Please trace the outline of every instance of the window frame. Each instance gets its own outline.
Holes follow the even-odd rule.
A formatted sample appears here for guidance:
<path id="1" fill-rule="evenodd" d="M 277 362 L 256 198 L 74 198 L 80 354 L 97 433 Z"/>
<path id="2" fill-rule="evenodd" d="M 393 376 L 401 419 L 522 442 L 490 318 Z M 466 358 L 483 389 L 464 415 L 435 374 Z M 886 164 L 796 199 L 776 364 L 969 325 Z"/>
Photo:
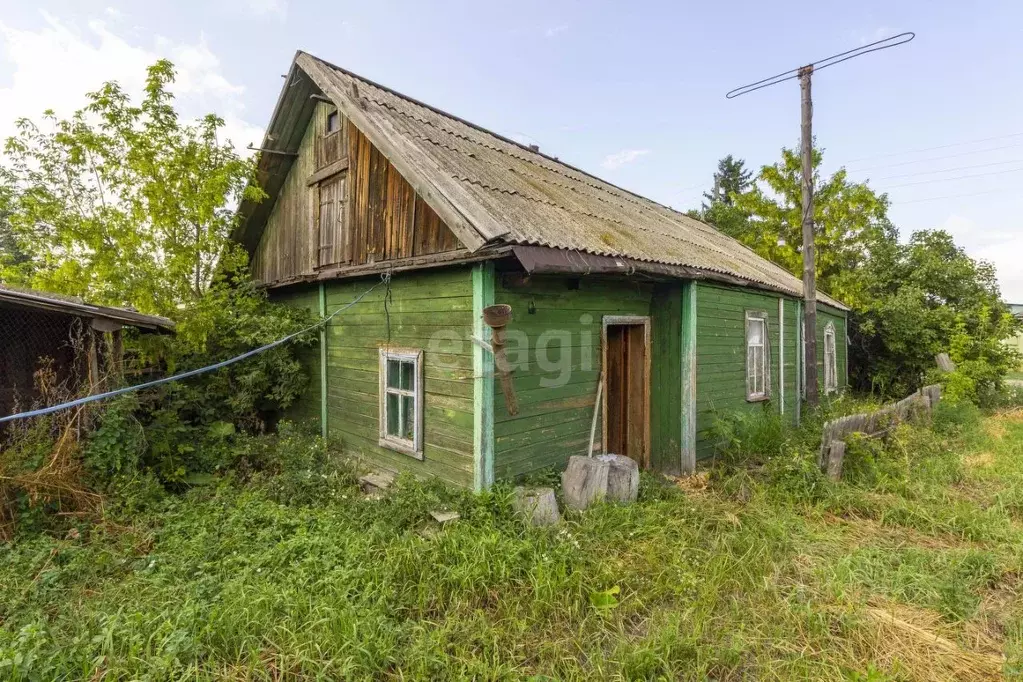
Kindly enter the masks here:
<path id="1" fill-rule="evenodd" d="M 399 452 L 420 460 L 424 459 L 423 446 L 423 351 L 419 349 L 380 347 L 379 352 L 379 439 L 378 444 L 382 447 Z M 387 394 L 413 398 L 413 439 L 407 439 L 388 434 L 387 427 Z M 412 362 L 414 385 L 412 389 L 404 389 L 387 386 L 387 370 L 389 361 Z M 399 397 L 399 406 L 403 404 Z"/>
<path id="2" fill-rule="evenodd" d="M 333 134 L 340 132 L 340 110 L 336 109 L 327 113 L 324 119 L 324 127 L 323 136 L 327 137 Z M 338 126 L 331 130 L 331 123 L 332 117 Z"/>
<path id="3" fill-rule="evenodd" d="M 769 325 L 769 317 L 766 311 L 760 310 L 746 310 L 744 318 L 744 338 L 746 377 L 746 401 L 751 402 L 760 402 L 769 400 L 771 396 L 771 363 Z M 762 342 L 760 346 L 763 359 L 763 381 L 762 391 L 756 391 L 756 374 L 751 375 L 751 369 L 755 372 L 756 362 L 751 363 L 751 342 L 750 333 L 752 321 L 761 323 L 763 331 Z"/>
<path id="4" fill-rule="evenodd" d="M 837 357 L 837 339 L 835 327 L 833 322 L 829 321 L 825 326 L 823 334 L 823 364 L 824 374 L 823 381 L 825 394 L 836 393 L 838 390 Z M 830 340 L 830 350 L 829 347 L 829 338 Z"/>

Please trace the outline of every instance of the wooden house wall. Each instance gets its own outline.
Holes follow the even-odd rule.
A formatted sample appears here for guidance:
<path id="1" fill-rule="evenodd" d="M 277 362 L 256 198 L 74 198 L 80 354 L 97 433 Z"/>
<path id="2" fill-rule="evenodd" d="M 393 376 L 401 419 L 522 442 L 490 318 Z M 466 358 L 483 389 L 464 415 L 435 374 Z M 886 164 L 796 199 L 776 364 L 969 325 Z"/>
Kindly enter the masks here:
<path id="1" fill-rule="evenodd" d="M 259 242 L 251 257 L 251 271 L 255 280 L 266 283 L 272 283 L 314 273 L 317 263 L 319 238 L 316 228 L 316 193 L 307 184 L 309 176 L 315 172 L 315 146 L 317 133 L 329 108 L 327 104 L 320 104 L 316 109 L 299 146 L 298 155 L 294 161 L 271 211 Z"/>
<path id="2" fill-rule="evenodd" d="M 741 410 L 780 410 L 779 371 L 780 342 L 778 308 L 779 295 L 700 282 L 697 287 L 696 381 L 697 443 L 697 459 L 711 457 L 714 446 L 713 425 L 718 416 Z M 747 311 L 763 311 L 767 316 L 770 345 L 770 398 L 765 401 L 749 402 L 746 393 L 746 344 L 745 317 Z M 796 339 L 797 323 L 795 302 L 787 299 L 785 305 L 784 357 L 785 375 L 784 399 L 786 416 L 794 421 L 796 393 Z"/>
<path id="3" fill-rule="evenodd" d="M 515 369 L 512 376 L 519 404 L 519 414 L 509 416 L 499 380 L 494 381 L 494 472 L 498 480 L 516 477 L 551 466 L 563 467 L 570 455 L 586 454 L 601 364 L 601 326 L 604 315 L 650 315 L 653 285 L 626 280 L 605 280 L 582 278 L 578 289 L 569 289 L 569 278 L 531 278 L 527 284 L 519 286 L 499 276 L 495 285 L 495 302 L 512 306 L 513 320 L 508 327 L 508 359 Z M 600 448 L 601 433 L 598 426 L 596 446 Z M 562 372 L 568 370 L 565 382 L 558 381 Z"/>
<path id="4" fill-rule="evenodd" d="M 315 275 L 321 269 L 360 265 L 454 251 L 463 247 L 452 232 L 376 147 L 349 121 L 340 116 L 341 133 L 326 139 L 322 135 L 331 106 L 323 103 L 317 107 L 304 135 L 298 153 L 268 219 L 260 240 L 252 256 L 252 273 L 257 280 L 269 284 Z M 335 188 L 340 181 L 343 194 L 341 206 L 328 200 L 325 211 L 321 209 L 320 182 Z M 335 227 L 321 234 L 319 226 L 322 211 L 322 218 Z M 338 174 L 328 177 L 321 176 L 336 169 Z"/>
<path id="5" fill-rule="evenodd" d="M 327 356 L 328 434 L 340 438 L 346 453 L 359 456 L 375 466 L 433 476 L 467 488 L 473 486 L 473 374 L 471 333 L 473 298 L 469 267 L 394 274 L 388 289 L 380 285 L 357 304 L 328 323 Z M 379 349 L 384 346 L 424 350 L 424 460 L 419 459 L 379 446 Z M 380 279 L 365 279 L 326 282 L 326 301 L 328 314 L 349 303 Z"/>
<path id="6" fill-rule="evenodd" d="M 670 474 L 679 474 L 681 470 L 682 422 L 683 397 L 682 390 L 682 335 L 683 331 L 682 310 L 682 282 L 658 283 L 654 288 L 651 309 L 651 339 L 652 366 L 650 410 L 650 428 L 651 440 L 650 461 L 653 469 Z"/>
<path id="7" fill-rule="evenodd" d="M 822 396 L 824 395 L 823 390 L 824 371 L 823 367 L 824 339 L 824 332 L 828 322 L 834 323 L 835 332 L 836 352 L 836 364 L 839 392 L 843 391 L 848 385 L 847 317 L 843 311 L 819 304 L 816 322 L 817 334 L 818 378 Z"/>

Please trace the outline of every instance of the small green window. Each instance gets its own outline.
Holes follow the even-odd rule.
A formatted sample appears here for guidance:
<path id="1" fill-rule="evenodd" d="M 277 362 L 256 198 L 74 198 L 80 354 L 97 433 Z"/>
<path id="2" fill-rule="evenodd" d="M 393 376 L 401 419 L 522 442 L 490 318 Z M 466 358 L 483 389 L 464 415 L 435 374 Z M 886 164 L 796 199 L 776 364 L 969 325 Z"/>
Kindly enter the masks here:
<path id="1" fill-rule="evenodd" d="M 380 445 L 422 459 L 423 402 L 422 379 L 422 350 L 380 349 L 381 398 L 380 403 Z"/>

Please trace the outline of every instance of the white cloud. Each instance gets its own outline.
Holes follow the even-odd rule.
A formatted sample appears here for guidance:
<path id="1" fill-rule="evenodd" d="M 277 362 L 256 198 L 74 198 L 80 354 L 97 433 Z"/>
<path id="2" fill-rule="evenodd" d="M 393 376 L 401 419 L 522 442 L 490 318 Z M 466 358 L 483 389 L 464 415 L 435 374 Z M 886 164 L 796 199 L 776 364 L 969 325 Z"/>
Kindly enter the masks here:
<path id="1" fill-rule="evenodd" d="M 649 149 L 625 149 L 605 157 L 600 165 L 607 170 L 613 170 L 625 165 L 632 163 L 641 157 L 650 153 Z"/>
<path id="2" fill-rule="evenodd" d="M 551 39 L 568 30 L 569 26 L 565 24 L 549 27 L 545 30 L 544 34 L 546 38 Z"/>
<path id="3" fill-rule="evenodd" d="M 21 29 L 0 22 L 0 51 L 10 67 L 10 85 L 0 89 L 0 140 L 15 132 L 14 123 L 17 118 L 25 117 L 38 121 L 44 109 L 53 109 L 58 116 L 66 117 L 85 104 L 85 93 L 98 89 L 104 81 L 116 80 L 133 97 L 138 97 L 143 89 L 147 67 L 162 57 L 172 59 L 177 70 L 177 80 L 173 88 L 179 110 L 185 117 L 199 116 L 214 111 L 226 121 L 226 136 L 240 149 L 251 143 L 258 144 L 262 138 L 262 129 L 244 120 L 241 98 L 244 88 L 231 82 L 222 74 L 220 62 L 201 36 L 196 43 L 180 43 L 158 36 L 150 37 L 148 46 L 131 42 L 118 34 L 102 20 L 93 19 L 81 27 L 67 24 L 44 11 L 44 25 L 37 29 Z"/>
<path id="4" fill-rule="evenodd" d="M 957 244 L 963 247 L 972 257 L 989 261 L 995 265 L 1003 298 L 1012 303 L 1023 303 L 1023 234 L 1009 229 L 981 227 L 975 220 L 956 214 L 948 216 L 939 228 L 948 231 L 954 238 Z"/>

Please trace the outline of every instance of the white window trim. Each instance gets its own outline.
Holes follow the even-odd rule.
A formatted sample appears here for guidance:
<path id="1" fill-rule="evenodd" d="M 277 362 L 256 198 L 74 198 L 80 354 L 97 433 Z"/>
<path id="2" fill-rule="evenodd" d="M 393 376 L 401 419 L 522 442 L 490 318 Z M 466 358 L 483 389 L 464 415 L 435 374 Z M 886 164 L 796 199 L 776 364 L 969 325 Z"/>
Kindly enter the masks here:
<path id="1" fill-rule="evenodd" d="M 378 444 L 382 447 L 406 454 L 420 460 L 424 459 L 423 450 L 423 351 L 418 349 L 394 348 L 380 348 L 379 355 L 379 439 Z M 388 435 L 387 426 L 386 397 L 388 393 L 413 397 L 414 401 L 413 436 L 411 440 Z M 387 360 L 410 361 L 414 363 L 414 377 L 415 385 L 412 391 L 387 387 Z"/>
<path id="2" fill-rule="evenodd" d="M 746 311 L 744 325 L 745 352 L 747 401 L 752 402 L 766 401 L 770 398 L 771 386 L 771 371 L 769 345 L 769 331 L 768 316 L 766 311 Z M 749 328 L 751 320 L 757 320 L 763 324 L 763 341 L 760 347 L 763 354 L 763 366 L 764 370 L 763 385 L 763 391 L 750 391 L 751 379 L 751 371 L 756 366 L 751 367 L 750 358 L 750 347 Z M 756 385 L 755 377 L 751 384 Z"/>
<path id="3" fill-rule="evenodd" d="M 823 336 L 824 344 L 823 354 L 824 362 L 824 389 L 826 394 L 837 392 L 838 388 L 837 361 L 837 341 L 835 328 L 833 323 L 829 321 L 825 327 Z M 829 337 L 830 339 L 830 355 L 829 352 Z"/>

